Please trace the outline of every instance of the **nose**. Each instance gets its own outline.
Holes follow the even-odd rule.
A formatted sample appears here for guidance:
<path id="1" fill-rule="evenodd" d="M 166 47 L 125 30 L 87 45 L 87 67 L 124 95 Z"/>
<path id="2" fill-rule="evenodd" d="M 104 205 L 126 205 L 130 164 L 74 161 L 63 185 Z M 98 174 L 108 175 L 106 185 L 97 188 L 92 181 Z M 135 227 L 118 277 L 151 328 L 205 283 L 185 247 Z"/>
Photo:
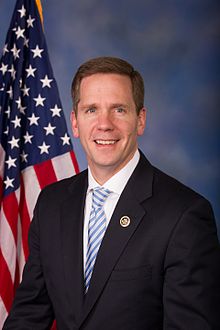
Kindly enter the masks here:
<path id="1" fill-rule="evenodd" d="M 113 130 L 113 122 L 111 116 L 111 114 L 107 111 L 100 111 L 99 115 L 98 116 L 98 121 L 97 128 L 100 130 L 106 131 Z"/>

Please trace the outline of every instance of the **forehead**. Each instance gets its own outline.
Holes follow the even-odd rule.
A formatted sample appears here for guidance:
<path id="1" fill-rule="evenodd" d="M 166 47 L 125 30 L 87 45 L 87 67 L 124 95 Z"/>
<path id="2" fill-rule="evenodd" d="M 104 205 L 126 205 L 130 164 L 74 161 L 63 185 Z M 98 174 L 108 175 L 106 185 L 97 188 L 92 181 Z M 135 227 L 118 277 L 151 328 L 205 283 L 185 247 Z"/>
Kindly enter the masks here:
<path id="1" fill-rule="evenodd" d="M 83 78 L 80 85 L 80 93 L 85 93 L 87 94 L 93 92 L 91 93 L 98 92 L 117 92 L 132 93 L 132 88 L 131 79 L 127 76 L 114 73 L 98 73 Z"/>

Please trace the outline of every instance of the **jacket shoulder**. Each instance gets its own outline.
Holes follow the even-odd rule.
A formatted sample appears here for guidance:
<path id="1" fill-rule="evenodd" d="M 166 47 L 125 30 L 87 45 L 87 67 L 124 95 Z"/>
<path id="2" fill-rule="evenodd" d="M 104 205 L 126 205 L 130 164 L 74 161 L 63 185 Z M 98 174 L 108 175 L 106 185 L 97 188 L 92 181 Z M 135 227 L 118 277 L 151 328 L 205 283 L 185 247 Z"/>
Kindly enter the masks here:
<path id="1" fill-rule="evenodd" d="M 154 189 L 155 193 L 159 194 L 160 196 L 169 197 L 169 196 L 176 197 L 176 199 L 186 200 L 190 201 L 200 199 L 206 200 L 205 197 L 200 194 L 188 186 L 171 176 L 165 173 L 159 169 L 155 167 L 153 167 L 154 175 Z"/>
<path id="2" fill-rule="evenodd" d="M 62 201 L 73 191 L 77 189 L 77 187 L 86 186 L 87 184 L 87 170 L 85 170 L 71 177 L 60 180 L 45 187 L 41 192 L 38 198 L 38 201 L 48 201 L 48 202 L 52 200 L 55 203 L 57 201 L 61 202 Z"/>
<path id="3" fill-rule="evenodd" d="M 136 172 L 135 178 L 133 183 L 138 185 L 139 188 L 137 193 L 140 195 L 144 193 L 145 190 L 151 191 L 150 203 L 155 210 L 179 210 L 179 212 L 183 211 L 188 208 L 195 203 L 200 202 L 204 203 L 210 210 L 211 207 L 209 201 L 203 196 L 186 185 L 173 177 L 167 174 L 151 164 L 141 152 L 141 157 L 139 165 Z"/>

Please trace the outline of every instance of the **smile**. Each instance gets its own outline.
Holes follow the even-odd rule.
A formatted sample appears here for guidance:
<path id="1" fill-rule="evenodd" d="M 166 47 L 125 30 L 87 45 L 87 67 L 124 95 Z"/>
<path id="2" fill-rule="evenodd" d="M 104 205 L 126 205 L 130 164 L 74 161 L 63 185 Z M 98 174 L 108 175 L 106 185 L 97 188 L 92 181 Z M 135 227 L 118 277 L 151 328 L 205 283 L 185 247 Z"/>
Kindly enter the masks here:
<path id="1" fill-rule="evenodd" d="M 100 145 L 112 145 L 116 143 L 118 141 L 116 140 L 95 140 L 96 143 Z"/>

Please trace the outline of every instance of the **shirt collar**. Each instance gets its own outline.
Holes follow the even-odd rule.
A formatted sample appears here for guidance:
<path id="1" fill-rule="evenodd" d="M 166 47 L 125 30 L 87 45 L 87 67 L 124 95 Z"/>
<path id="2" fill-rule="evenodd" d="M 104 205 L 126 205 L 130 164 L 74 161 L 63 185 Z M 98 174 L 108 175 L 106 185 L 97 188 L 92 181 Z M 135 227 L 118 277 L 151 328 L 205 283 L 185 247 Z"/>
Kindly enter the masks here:
<path id="1" fill-rule="evenodd" d="M 138 149 L 137 149 L 132 159 L 118 172 L 114 175 L 104 184 L 104 188 L 106 188 L 119 195 L 121 194 L 123 190 L 134 170 L 138 163 L 140 158 L 140 154 Z M 98 186 L 100 186 L 96 181 L 92 175 L 90 168 L 88 166 L 88 183 L 89 183 L 87 192 L 89 193 L 91 190 Z"/>

